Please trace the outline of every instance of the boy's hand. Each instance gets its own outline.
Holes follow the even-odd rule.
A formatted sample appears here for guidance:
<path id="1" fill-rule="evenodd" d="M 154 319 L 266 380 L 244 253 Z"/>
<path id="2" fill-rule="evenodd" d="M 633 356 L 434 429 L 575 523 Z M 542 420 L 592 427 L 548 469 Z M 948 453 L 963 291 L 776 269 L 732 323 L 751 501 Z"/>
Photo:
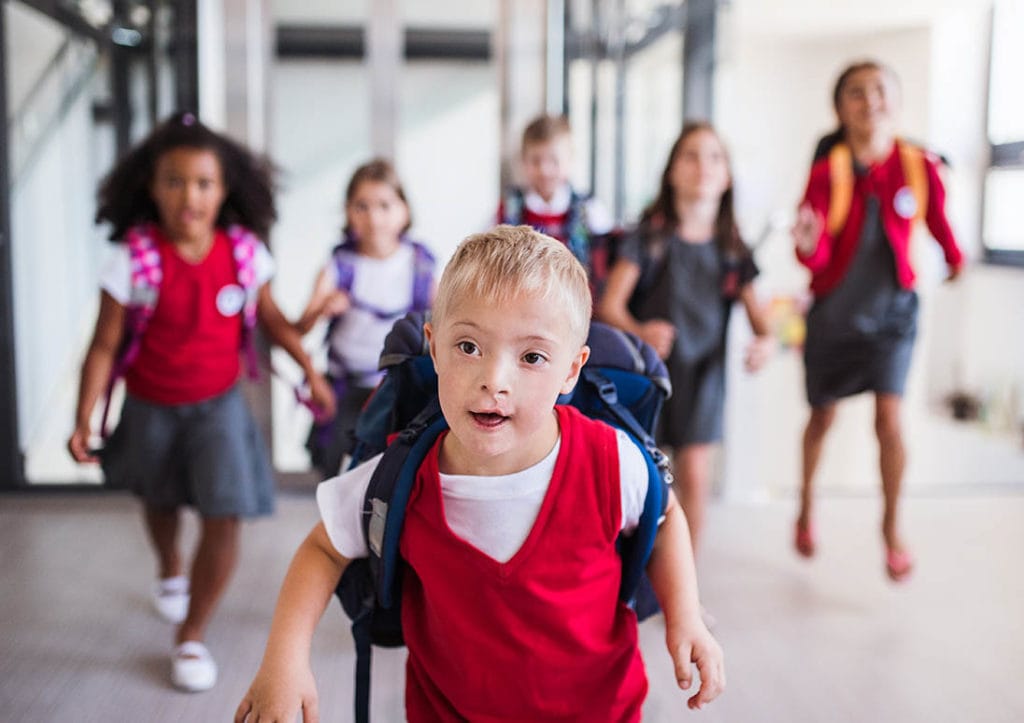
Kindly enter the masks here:
<path id="1" fill-rule="evenodd" d="M 310 668 L 307 664 L 276 667 L 269 669 L 261 668 L 235 713 L 234 723 L 294 723 L 297 714 L 301 710 L 303 723 L 319 723 L 318 698 L 314 678 Z"/>
<path id="2" fill-rule="evenodd" d="M 667 632 L 666 643 L 674 664 L 678 685 L 682 690 L 689 690 L 693 679 L 691 663 L 695 664 L 700 674 L 701 684 L 698 692 L 688 699 L 688 707 L 692 709 L 700 709 L 719 695 L 725 688 L 724 658 L 722 649 L 703 623 L 698 621 L 693 628 L 674 634 L 671 630 Z"/>
<path id="3" fill-rule="evenodd" d="M 963 263 L 958 265 L 949 265 L 948 269 L 948 273 L 946 281 L 951 282 L 955 281 L 961 274 L 963 269 Z"/>
<path id="4" fill-rule="evenodd" d="M 671 350 L 675 337 L 675 327 L 668 321 L 655 319 L 642 323 L 639 332 L 639 336 L 652 347 L 661 359 L 666 359 Z"/>

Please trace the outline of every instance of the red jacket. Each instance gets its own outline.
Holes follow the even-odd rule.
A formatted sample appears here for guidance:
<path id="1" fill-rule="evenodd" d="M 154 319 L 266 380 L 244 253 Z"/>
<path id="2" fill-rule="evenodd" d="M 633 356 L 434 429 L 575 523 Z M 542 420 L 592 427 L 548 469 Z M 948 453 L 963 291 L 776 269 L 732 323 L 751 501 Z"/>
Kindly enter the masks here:
<path id="1" fill-rule="evenodd" d="M 618 598 L 622 565 L 615 546 L 621 524 L 618 451 L 615 430 L 569 407 L 558 406 L 561 445 L 550 483 L 535 523 L 522 547 L 504 564 L 493 559 L 452 533 L 445 519 L 437 466 L 439 443 L 430 451 L 419 471 L 410 499 L 400 543 L 401 556 L 409 563 L 403 579 L 402 624 L 407 647 L 406 714 L 410 723 L 449 721 L 522 721 L 553 720 L 638 722 L 647 688 L 635 614 Z"/>
<path id="2" fill-rule="evenodd" d="M 856 177 L 847 220 L 840 232 L 833 237 L 824 227 L 815 250 L 806 256 L 797 249 L 797 257 L 812 273 L 811 289 L 817 297 L 826 294 L 837 286 L 844 276 L 856 252 L 865 214 L 865 200 L 871 192 L 879 197 L 881 219 L 885 235 L 893 251 L 898 282 L 905 289 L 913 288 L 915 276 L 909 257 L 909 244 L 913 223 L 913 213 L 902 215 L 897 210 L 896 195 L 907 186 L 898 148 L 895 142 L 892 151 L 885 161 L 872 165 L 866 174 Z M 937 157 L 925 153 L 925 167 L 928 185 L 928 199 L 924 219 L 930 232 L 943 249 L 946 261 L 952 268 L 963 264 L 963 257 L 944 212 L 945 191 L 937 170 Z M 825 156 L 813 164 L 803 200 L 823 218 L 827 218 L 831 188 L 829 157 Z"/>

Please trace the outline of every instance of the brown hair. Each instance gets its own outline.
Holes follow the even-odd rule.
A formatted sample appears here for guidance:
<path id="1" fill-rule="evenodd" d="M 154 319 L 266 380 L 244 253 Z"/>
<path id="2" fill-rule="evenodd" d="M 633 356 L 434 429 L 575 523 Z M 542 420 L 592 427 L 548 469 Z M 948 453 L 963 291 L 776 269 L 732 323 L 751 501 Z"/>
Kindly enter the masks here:
<path id="1" fill-rule="evenodd" d="M 394 166 L 384 158 L 375 158 L 357 168 L 351 177 L 347 186 L 345 196 L 346 204 L 351 202 L 355 195 L 360 184 L 367 182 L 381 183 L 391 188 L 406 207 L 409 214 L 409 220 L 402 230 L 403 234 L 412 226 L 411 211 L 403 187 Z M 346 222 L 345 232 L 350 230 Z"/>
<path id="2" fill-rule="evenodd" d="M 712 125 L 705 121 L 689 121 L 685 125 L 672 147 L 662 175 L 658 194 L 654 201 L 643 211 L 640 222 L 640 227 L 654 244 L 664 242 L 666 236 L 672 233 L 681 221 L 675 208 L 675 191 L 671 182 L 672 167 L 684 143 L 689 136 L 699 131 L 707 131 L 715 135 L 724 148 L 724 144 Z M 734 214 L 732 173 L 731 164 L 726 150 L 727 167 L 729 171 L 730 181 L 720 200 L 715 227 L 715 238 L 725 255 L 733 259 L 745 258 L 751 253 L 741 238 Z"/>
<path id="3" fill-rule="evenodd" d="M 546 143 L 571 134 L 571 129 L 567 118 L 563 115 L 556 116 L 550 115 L 542 115 L 531 121 L 523 131 L 522 142 L 523 151 L 530 145 Z"/>
<path id="4" fill-rule="evenodd" d="M 840 102 L 844 88 L 854 74 L 866 70 L 874 70 L 886 73 L 893 81 L 898 81 L 898 77 L 890 67 L 874 59 L 865 59 L 847 65 L 840 73 L 834 86 L 832 95 L 833 107 L 838 116 Z M 819 139 L 814 155 L 814 161 L 826 156 L 837 145 L 845 139 L 846 130 L 840 121 L 836 129 Z"/>

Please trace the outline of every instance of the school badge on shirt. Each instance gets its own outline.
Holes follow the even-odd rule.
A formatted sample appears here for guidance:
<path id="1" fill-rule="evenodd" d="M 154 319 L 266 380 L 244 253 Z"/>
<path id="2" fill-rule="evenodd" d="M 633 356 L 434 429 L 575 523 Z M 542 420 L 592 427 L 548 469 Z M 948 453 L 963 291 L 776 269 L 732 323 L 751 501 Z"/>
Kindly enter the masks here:
<path id="1" fill-rule="evenodd" d="M 918 208 L 918 203 L 912 189 L 908 186 L 902 186 L 895 194 L 893 200 L 893 205 L 894 209 L 899 216 L 905 219 L 912 219 L 917 214 Z"/>
<path id="2" fill-rule="evenodd" d="M 230 317 L 236 315 L 242 310 L 245 300 L 245 293 L 241 286 L 234 284 L 230 284 L 221 288 L 217 294 L 216 299 L 216 306 L 221 315 L 225 317 Z"/>

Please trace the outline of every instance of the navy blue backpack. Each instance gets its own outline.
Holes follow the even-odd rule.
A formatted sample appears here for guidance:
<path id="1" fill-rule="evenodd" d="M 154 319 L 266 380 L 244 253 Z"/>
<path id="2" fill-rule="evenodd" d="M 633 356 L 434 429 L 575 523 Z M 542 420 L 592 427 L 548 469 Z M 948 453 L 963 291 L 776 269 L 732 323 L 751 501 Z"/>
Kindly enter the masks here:
<path id="1" fill-rule="evenodd" d="M 356 650 L 355 721 L 368 723 L 372 645 L 395 647 L 404 645 L 400 621 L 400 604 L 402 563 L 398 551 L 405 511 L 418 468 L 440 434 L 447 429 L 437 397 L 437 380 L 422 329 L 428 315 L 412 311 L 393 325 L 380 358 L 380 368 L 388 373 L 357 419 L 352 467 L 383 452 L 369 483 L 364 502 L 363 529 L 370 556 L 350 562 L 335 591 L 351 621 Z M 626 432 L 644 453 L 649 473 L 648 491 L 639 525 L 633 534 L 619 537 L 618 545 L 623 567 L 620 598 L 634 608 L 640 621 L 659 611 L 645 569 L 667 501 L 671 477 L 668 460 L 655 444 L 652 436 L 663 401 L 672 392 L 667 372 L 654 350 L 637 337 L 598 322 L 592 322 L 587 342 L 592 352 L 574 391 L 558 400 Z"/>

